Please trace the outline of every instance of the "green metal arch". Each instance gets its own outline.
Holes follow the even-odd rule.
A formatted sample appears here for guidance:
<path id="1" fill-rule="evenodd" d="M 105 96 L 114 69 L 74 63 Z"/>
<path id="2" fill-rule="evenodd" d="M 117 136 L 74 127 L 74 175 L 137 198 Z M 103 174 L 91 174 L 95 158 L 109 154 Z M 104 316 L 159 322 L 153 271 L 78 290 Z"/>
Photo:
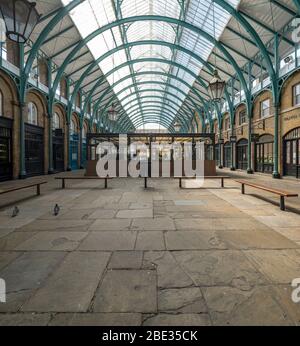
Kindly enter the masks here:
<path id="1" fill-rule="evenodd" d="M 196 54 L 194 52 L 173 43 L 161 41 L 149 40 L 142 41 L 137 41 L 125 44 L 117 47 L 107 52 L 99 58 L 89 67 L 85 71 L 77 82 L 74 88 L 72 99 L 73 100 L 79 90 L 81 85 L 85 78 L 93 69 L 95 67 L 103 60 L 109 56 L 121 50 L 125 50 L 125 49 L 137 46 L 146 45 L 156 45 L 169 47 L 170 49 L 174 49 L 179 50 L 185 53 L 201 63 L 208 68 L 212 76 L 213 69 L 210 64 Z M 170 61 L 177 67 L 183 69 L 188 72 L 192 72 L 188 68 L 175 62 Z M 197 76 L 195 77 L 201 85 L 206 87 L 202 80 Z M 161 60 L 168 61 L 168 60 L 161 59 Z M 110 74 L 106 75 L 107 76 Z"/>
<path id="2" fill-rule="evenodd" d="M 137 101 L 137 98 L 134 98 L 131 100 L 123 106 L 123 108 L 125 112 L 129 111 L 131 107 L 127 108 L 129 109 L 124 109 L 133 102 Z M 148 91 L 142 90 L 141 93 L 142 95 L 145 91 L 146 92 L 152 91 L 159 92 L 161 91 L 159 89 L 148 89 Z M 151 95 L 153 96 L 143 96 L 138 99 L 145 98 L 150 98 L 150 97 L 154 98 L 158 98 L 160 96 L 156 95 Z M 166 92 L 167 95 L 178 99 L 180 100 L 176 95 L 170 92 Z M 188 105 L 185 104 L 184 106 L 186 106 L 189 110 L 192 115 L 194 115 L 193 111 L 191 109 Z M 172 100 L 171 99 L 167 99 L 167 100 L 172 102 Z M 135 106 L 137 105 L 132 105 Z"/>
<path id="3" fill-rule="evenodd" d="M 183 91 L 175 86 L 172 85 L 164 82 L 156 81 L 146 81 L 142 82 L 137 82 L 136 84 L 137 86 L 151 84 L 166 85 L 185 95 Z M 113 101 L 114 98 L 117 97 L 123 93 L 124 91 L 133 87 L 133 84 L 131 84 L 121 90 L 111 98 L 109 100 L 105 105 L 103 108 L 102 115 L 107 108 Z M 187 97 L 188 101 L 190 99 L 193 104 L 193 105 L 197 106 L 194 101 L 194 100 L 190 98 L 190 96 Z M 145 90 L 152 91 L 162 91 L 159 89 L 145 89 L 144 92 Z M 204 122 L 205 120 L 201 118 L 201 113 L 199 113 L 199 118 L 201 122 Z M 124 101 L 127 97 L 126 95 L 125 97 L 120 100 L 120 102 Z"/>
<path id="4" fill-rule="evenodd" d="M 156 101 L 151 101 L 153 102 L 147 101 L 149 102 L 143 102 L 142 110 L 143 108 L 143 110 L 148 107 L 150 106 L 148 105 L 154 106 L 155 104 L 160 105 L 164 105 L 163 101 L 162 103 L 163 97 L 160 97 L 161 101 L 160 102 Z M 171 113 L 175 115 L 174 116 L 176 119 L 176 114 L 183 115 L 185 114 L 180 111 L 181 110 L 177 111 L 176 108 L 169 106 L 171 105 L 166 105 L 166 107 L 172 109 L 174 112 Z M 131 114 L 130 118 L 131 122 L 133 120 L 136 113 L 136 112 L 140 110 L 138 108 L 136 109 L 132 109 L 130 114 Z M 121 127 L 123 123 L 126 118 L 122 118 L 119 124 Z M 161 109 L 161 107 L 155 106 L 157 108 Z M 173 122 L 174 118 L 171 119 L 171 122 Z M 135 105 L 132 107 L 136 107 L 139 105 Z M 124 115 L 124 113 L 120 115 Z M 145 96 L 144 98 L 141 99 L 145 99 Z M 146 97 L 149 98 L 151 97 Z M 169 112 L 169 109 L 168 110 Z"/>
<path id="5" fill-rule="evenodd" d="M 159 112 L 156 110 L 155 109 L 151 110 L 150 109 L 145 112 L 145 115 L 151 115 L 151 118 L 149 117 L 145 119 L 141 119 L 136 121 L 135 126 L 140 126 L 142 125 L 144 120 L 148 122 L 149 123 L 157 122 L 159 119 L 159 123 L 160 123 L 167 128 L 173 127 L 169 125 L 171 124 L 166 120 L 169 116 L 170 117 L 169 113 L 165 112 Z M 124 124 L 124 129 L 128 130 L 131 126 L 132 125 L 128 122 L 127 122 L 125 123 Z M 181 127 L 186 131 L 188 130 L 188 127 L 184 126 Z M 160 116 L 163 115 L 163 117 Z"/>
<path id="6" fill-rule="evenodd" d="M 58 71 L 56 78 L 53 85 L 53 89 L 56 90 L 66 68 L 70 61 L 77 53 L 82 48 L 91 40 L 107 30 L 112 29 L 123 24 L 131 23 L 139 21 L 159 21 L 178 25 L 183 27 L 194 32 L 203 37 L 209 41 L 219 49 L 225 57 L 229 60 L 236 72 L 239 78 L 243 88 L 246 96 L 249 98 L 250 94 L 246 81 L 244 77 L 243 73 L 234 59 L 224 46 L 212 36 L 203 30 L 189 23 L 173 18 L 161 16 L 133 16 L 135 17 L 124 18 L 108 24 L 98 29 L 89 35 L 83 40 L 79 42 L 77 46 L 70 52 L 62 65 Z"/>
<path id="7" fill-rule="evenodd" d="M 127 79 L 132 78 L 132 76 L 136 76 L 135 77 L 142 75 L 155 75 L 166 76 L 183 82 L 181 83 L 189 87 L 190 87 L 188 83 L 185 82 L 185 81 L 178 77 L 177 76 L 166 73 L 154 71 L 145 71 L 140 73 L 135 73 L 134 75 L 130 75 L 132 74 L 126 76 L 114 83 L 115 84 L 110 85 L 109 89 L 112 90 L 117 85 L 123 82 Z M 105 95 L 105 93 L 103 93 L 103 95 L 99 98 L 97 102 L 94 106 L 94 115 L 97 110 L 99 106 Z M 197 93 L 194 89 L 194 93 L 197 95 L 198 95 L 198 91 Z M 198 111 L 199 111 L 199 107 L 195 104 Z M 200 98 L 201 100 L 201 95 Z"/>
<path id="8" fill-rule="evenodd" d="M 144 109 L 145 105 L 151 103 L 158 103 L 161 105 L 165 105 L 165 106 L 174 110 L 175 110 L 176 113 L 177 109 L 174 107 L 161 101 L 161 102 L 154 101 L 150 102 L 150 101 L 143 102 L 142 109 Z M 141 100 L 150 99 L 150 98 L 158 100 L 164 100 L 163 96 L 143 96 L 139 99 Z M 132 105 L 128 110 L 132 116 L 133 113 L 136 109 L 136 107 L 139 107 L 139 104 L 134 104 L 136 105 Z M 192 114 L 192 116 L 194 115 L 193 111 L 191 109 L 187 110 Z M 127 110 L 122 113 L 120 115 L 127 114 Z M 182 108 L 183 114 L 186 114 L 186 110 L 183 110 Z M 177 110 L 180 111 L 180 110 L 181 109 Z"/>
<path id="9" fill-rule="evenodd" d="M 142 118 L 140 127 L 142 125 L 144 120 L 147 120 L 149 124 L 150 123 L 156 122 L 159 118 L 162 125 L 163 123 L 166 128 L 169 128 L 173 126 L 171 125 L 165 121 L 164 120 L 169 116 L 168 113 L 164 112 L 159 112 L 155 110 L 151 111 L 152 110 L 147 110 L 145 113 L 145 115 L 151 115 L 151 118 L 149 118 L 149 117 L 143 120 Z M 184 126 L 181 127 L 186 131 L 188 130 L 188 127 Z M 139 126 L 139 124 L 138 120 L 135 124 L 135 126 Z M 162 114 L 164 118 L 160 118 Z M 126 129 L 129 127 L 123 127 Z M 157 117 L 153 116 L 156 115 Z M 124 124 L 125 126 L 127 125 L 125 124 Z"/>
<path id="10" fill-rule="evenodd" d="M 172 120 L 173 122 L 174 117 L 176 117 L 176 113 L 167 109 L 166 108 L 164 112 L 162 112 L 157 106 L 153 105 L 145 109 L 145 113 L 144 111 L 145 116 L 146 117 L 142 119 L 144 120 L 146 119 L 152 122 L 152 115 L 163 115 L 164 119 L 167 124 L 169 120 L 169 128 L 172 124 Z M 130 119 L 131 121 L 134 125 L 140 120 L 139 115 L 140 112 L 137 109 L 136 111 Z M 122 122 L 117 125 L 122 128 L 123 125 L 128 124 L 128 122 L 126 118 L 124 121 L 124 117 L 122 121 Z M 188 126 L 184 125 L 185 128 L 188 128 Z M 147 116 L 151 114 L 151 117 Z"/>

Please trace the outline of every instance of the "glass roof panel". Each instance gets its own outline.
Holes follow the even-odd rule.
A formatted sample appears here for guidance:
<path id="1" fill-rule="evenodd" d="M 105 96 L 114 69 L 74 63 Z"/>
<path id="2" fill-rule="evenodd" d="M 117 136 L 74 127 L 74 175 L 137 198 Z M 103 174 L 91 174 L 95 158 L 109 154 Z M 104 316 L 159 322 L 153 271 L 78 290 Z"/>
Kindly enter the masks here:
<path id="1" fill-rule="evenodd" d="M 230 15 L 218 5 L 209 0 L 192 0 L 184 2 L 180 0 L 123 0 L 118 12 L 115 1 L 110 0 L 86 0 L 72 11 L 70 15 L 83 38 L 104 25 L 108 23 L 116 21 L 116 19 L 137 16 L 154 15 L 170 17 L 182 20 L 192 24 L 218 39 L 230 19 Z M 96 37 L 87 44 L 87 45 L 96 60 L 108 51 L 127 42 L 134 42 L 148 40 L 163 41 L 178 45 L 192 51 L 206 62 L 213 50 L 213 46 L 208 40 L 192 31 L 174 24 L 156 21 L 131 22 L 129 25 L 116 27 Z M 128 86 L 140 82 L 152 82 L 159 81 L 171 84 L 188 94 L 195 82 L 195 78 L 189 73 L 176 67 L 161 62 L 147 61 L 130 66 L 126 66 L 107 76 L 107 80 L 110 85 L 126 76 L 131 76 L 115 86 L 113 91 L 117 93 Z M 197 76 L 203 67 L 201 61 L 195 59 L 179 50 L 171 49 L 166 46 L 145 44 L 119 51 L 99 63 L 100 68 L 105 76 L 115 67 L 125 63 L 129 60 L 135 60 L 145 58 L 157 58 L 174 61 L 179 64 L 186 67 Z M 154 83 L 149 85 L 146 84 L 140 87 L 133 87 L 118 95 L 119 101 L 126 95 L 138 94 L 131 98 L 137 98 L 143 94 L 142 89 L 159 88 L 163 87 Z M 167 86 L 163 90 L 168 90 L 177 95 L 178 99 L 173 97 L 174 101 L 173 106 L 180 108 L 184 101 L 183 94 Z M 187 85 L 174 78 L 163 76 L 146 74 L 135 77 L 131 74 L 149 72 L 164 72 L 172 74 L 180 79 L 184 80 Z M 227 0 L 233 7 L 237 7 L 241 0 Z M 151 96 L 158 93 L 154 91 L 143 93 Z M 72 0 L 61 0 L 65 6 Z M 128 99 L 122 101 L 123 105 L 127 103 Z"/>

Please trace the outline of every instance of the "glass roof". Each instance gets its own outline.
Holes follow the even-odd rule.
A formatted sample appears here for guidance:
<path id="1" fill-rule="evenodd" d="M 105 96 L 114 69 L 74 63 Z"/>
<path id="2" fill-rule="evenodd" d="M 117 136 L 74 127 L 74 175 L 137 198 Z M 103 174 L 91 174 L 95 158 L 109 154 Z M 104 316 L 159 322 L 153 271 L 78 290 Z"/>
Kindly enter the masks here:
<path id="1" fill-rule="evenodd" d="M 194 77 L 184 70 L 170 64 L 170 60 L 187 68 L 198 76 L 203 66 L 200 62 L 186 53 L 165 45 L 147 43 L 137 45 L 131 48 L 121 50 L 100 62 L 99 67 L 106 76 L 111 70 L 117 69 L 106 78 L 110 85 L 114 85 L 113 90 L 124 108 L 128 110 L 127 115 L 131 119 L 131 109 L 137 109 L 132 105 L 140 105 L 139 117 L 133 119 L 137 122 L 143 119 L 143 104 L 151 99 L 145 99 L 144 96 L 161 96 L 165 103 L 169 102 L 178 112 L 185 101 L 184 93 L 187 96 L 195 81 Z M 108 0 L 86 0 L 72 11 L 70 15 L 83 38 L 104 25 L 122 18 L 145 15 L 158 15 L 183 20 L 197 26 L 218 40 L 230 18 L 229 14 L 210 0 Z M 148 40 L 175 44 L 193 52 L 203 59 L 207 61 L 213 49 L 213 45 L 208 40 L 181 26 L 159 21 L 139 21 L 125 25 L 121 25 L 105 32 L 92 40 L 87 45 L 96 59 L 116 47 L 129 43 Z M 132 60 L 139 60 L 148 59 L 143 61 L 128 65 L 118 69 L 118 66 Z M 237 7 L 241 0 L 227 0 L 232 6 Z M 61 0 L 65 6 L 73 0 Z M 172 86 L 181 89 L 176 91 Z M 157 81 L 166 85 L 156 84 Z M 131 87 L 122 92 L 127 86 Z M 154 91 L 159 88 L 160 92 Z"/>

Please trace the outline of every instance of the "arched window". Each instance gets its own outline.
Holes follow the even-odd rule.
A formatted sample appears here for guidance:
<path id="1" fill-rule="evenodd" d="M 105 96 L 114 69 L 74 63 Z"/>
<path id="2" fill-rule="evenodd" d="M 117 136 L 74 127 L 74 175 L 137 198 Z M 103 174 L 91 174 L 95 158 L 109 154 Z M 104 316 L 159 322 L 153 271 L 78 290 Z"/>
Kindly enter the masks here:
<path id="1" fill-rule="evenodd" d="M 0 116 L 3 116 L 4 112 L 3 101 L 3 94 L 1 90 L 0 91 Z"/>
<path id="2" fill-rule="evenodd" d="M 32 102 L 29 102 L 28 107 L 28 113 L 27 122 L 32 125 L 38 125 L 38 114 L 36 105 Z"/>
<path id="3" fill-rule="evenodd" d="M 77 133 L 77 126 L 75 121 L 74 118 L 71 122 L 70 127 L 70 131 L 72 135 Z"/>
<path id="4" fill-rule="evenodd" d="M 60 118 L 58 114 L 58 113 L 55 112 L 53 118 L 52 126 L 53 130 L 59 129 L 61 128 L 60 123 Z"/>

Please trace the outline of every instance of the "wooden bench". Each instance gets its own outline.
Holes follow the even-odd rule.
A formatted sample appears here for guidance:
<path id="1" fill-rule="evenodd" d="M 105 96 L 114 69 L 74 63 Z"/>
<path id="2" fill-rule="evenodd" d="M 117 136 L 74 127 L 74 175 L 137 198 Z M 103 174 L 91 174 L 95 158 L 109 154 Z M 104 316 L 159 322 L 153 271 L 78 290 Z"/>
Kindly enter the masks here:
<path id="1" fill-rule="evenodd" d="M 285 211 L 285 198 L 288 197 L 298 197 L 298 194 L 285 191 L 273 188 L 267 187 L 263 185 L 255 183 L 252 183 L 248 181 L 240 180 L 235 180 L 236 182 L 241 184 L 241 193 L 244 194 L 245 194 L 245 186 L 247 186 L 265 191 L 275 194 L 280 196 L 280 209 L 283 211 Z"/>
<path id="2" fill-rule="evenodd" d="M 221 182 L 221 188 L 224 188 L 224 180 L 227 179 L 231 179 L 231 177 L 227 176 L 208 176 L 204 177 L 180 177 L 175 179 L 179 179 L 179 188 L 182 188 L 182 180 L 194 180 L 198 178 L 203 178 L 205 180 L 209 179 L 218 180 L 218 178 Z"/>
<path id="3" fill-rule="evenodd" d="M 3 190 L 0 191 L 0 195 L 25 189 L 33 187 L 36 187 L 36 194 L 39 196 L 41 194 L 41 190 L 40 186 L 47 183 L 46 181 L 44 181 L 35 183 L 24 184 L 20 186 L 11 188 Z"/>
<path id="4" fill-rule="evenodd" d="M 68 176 L 65 176 L 61 177 L 55 177 L 56 180 L 61 180 L 62 182 L 62 189 L 64 189 L 66 188 L 66 184 L 65 181 L 68 180 L 105 180 L 105 189 L 109 188 L 108 187 L 108 179 L 112 179 L 109 177 L 104 178 L 96 177 L 78 177 L 74 176 L 70 177 Z"/>

